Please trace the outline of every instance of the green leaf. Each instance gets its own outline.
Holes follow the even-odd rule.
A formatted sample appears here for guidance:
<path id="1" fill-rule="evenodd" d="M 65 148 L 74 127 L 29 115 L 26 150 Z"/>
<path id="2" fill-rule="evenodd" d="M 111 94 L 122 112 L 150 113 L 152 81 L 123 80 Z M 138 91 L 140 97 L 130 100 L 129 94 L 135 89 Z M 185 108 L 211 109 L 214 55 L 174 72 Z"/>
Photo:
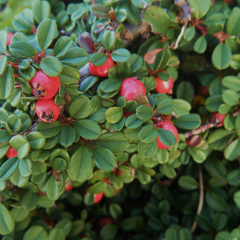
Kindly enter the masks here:
<path id="1" fill-rule="evenodd" d="M 188 115 L 183 115 L 173 121 L 174 124 L 178 127 L 185 129 L 194 129 L 200 126 L 201 122 L 201 120 L 199 116 L 200 115 L 192 114 L 186 114 Z"/>
<path id="2" fill-rule="evenodd" d="M 234 132 L 223 129 L 217 129 L 208 136 L 208 143 L 209 143 L 211 148 L 215 150 L 221 150 L 225 147 L 232 137 Z"/>
<path id="3" fill-rule="evenodd" d="M 7 57 L 3 55 L 0 60 L 0 75 L 1 75 L 5 72 L 7 65 Z"/>
<path id="4" fill-rule="evenodd" d="M 112 107 L 108 109 L 105 114 L 106 115 L 106 119 L 109 123 L 113 124 L 116 123 L 121 120 L 122 116 L 123 116 L 123 112 L 122 108 L 116 107 Z"/>
<path id="5" fill-rule="evenodd" d="M 65 237 L 64 230 L 61 228 L 54 227 L 54 228 L 50 230 L 49 235 L 47 239 L 50 240 L 63 240 L 67 239 Z"/>
<path id="6" fill-rule="evenodd" d="M 46 50 L 51 44 L 56 34 L 57 30 L 57 25 L 55 21 L 50 19 L 46 19 L 40 23 L 37 30 L 37 41 L 39 46 L 42 51 Z"/>
<path id="7" fill-rule="evenodd" d="M 36 53 L 35 49 L 34 48 L 30 43 L 22 41 L 18 41 L 18 42 L 11 43 L 10 47 L 9 45 L 9 50 L 14 54 L 23 58 L 29 58 L 33 57 Z"/>
<path id="8" fill-rule="evenodd" d="M 26 8 L 15 16 L 12 22 L 12 24 L 16 31 L 27 31 L 27 32 L 32 30 L 33 28 L 33 15 L 31 10 L 27 8 Z"/>
<path id="9" fill-rule="evenodd" d="M 92 140 L 96 139 L 100 136 L 101 130 L 100 126 L 94 121 L 85 119 L 87 120 L 77 120 L 74 124 L 74 126 L 79 135 L 86 139 Z"/>
<path id="10" fill-rule="evenodd" d="M 0 170 L 0 180 L 5 180 L 9 178 L 14 172 L 18 165 L 19 161 L 17 157 L 12 157 L 14 158 L 11 158 L 6 161 L 1 165 Z"/>
<path id="11" fill-rule="evenodd" d="M 93 151 L 93 157 L 95 162 L 99 169 L 105 172 L 111 172 L 117 165 L 116 158 L 114 154 L 109 150 L 105 148 L 99 147 L 95 147 Z"/>
<path id="12" fill-rule="evenodd" d="M 59 136 L 59 142 L 62 146 L 67 147 L 72 145 L 75 139 L 76 135 L 76 133 L 74 129 L 69 125 L 65 125 L 62 129 Z"/>
<path id="13" fill-rule="evenodd" d="M 151 118 L 153 116 L 153 112 L 152 108 L 146 105 L 143 105 L 139 106 L 136 110 L 136 115 L 139 119 L 143 120 L 147 120 Z"/>
<path id="14" fill-rule="evenodd" d="M 175 177 L 176 176 L 176 172 L 172 166 L 168 163 L 164 164 L 163 164 L 162 168 L 160 168 L 161 172 L 167 177 L 170 178 L 170 179 Z"/>
<path id="15" fill-rule="evenodd" d="M 212 55 L 212 62 L 215 67 L 220 70 L 225 69 L 228 67 L 231 61 L 232 54 L 231 51 L 228 46 L 222 43 L 219 43 L 215 48 Z"/>
<path id="16" fill-rule="evenodd" d="M 2 235 L 6 235 L 13 231 L 15 223 L 13 218 L 12 216 L 6 207 L 0 202 L 0 223 L 1 221 L 0 228 L 0 234 Z"/>
<path id="17" fill-rule="evenodd" d="M 20 207 L 21 208 L 14 208 L 11 210 L 11 214 L 16 222 L 20 222 L 27 218 L 29 214 L 29 210 L 25 209 L 24 209 Z"/>
<path id="18" fill-rule="evenodd" d="M 148 125 L 142 128 L 143 129 L 139 132 L 138 137 L 139 138 L 141 142 L 148 143 L 152 142 L 157 138 L 158 132 L 155 126 L 151 124 Z"/>
<path id="19" fill-rule="evenodd" d="M 239 101 L 239 97 L 237 93 L 235 91 L 229 90 L 227 90 L 223 92 L 222 97 L 223 101 L 227 104 L 231 106 L 237 105 Z"/>
<path id="20" fill-rule="evenodd" d="M 82 48 L 78 47 L 71 47 L 65 55 L 61 57 L 59 57 L 59 59 L 61 62 L 63 64 L 71 66 L 79 66 L 77 67 L 83 66 L 86 62 L 87 64 L 88 58 L 88 54 L 86 50 Z"/>
<path id="21" fill-rule="evenodd" d="M 187 228 L 182 228 L 179 232 L 179 240 L 191 240 L 192 238 L 192 236 L 190 232 Z"/>
<path id="22" fill-rule="evenodd" d="M 117 132 L 113 133 L 106 133 L 100 136 L 97 141 L 98 145 L 99 145 L 104 148 L 106 148 L 113 152 L 114 153 L 120 153 L 126 150 L 129 145 L 128 139 L 124 136 L 122 132 Z"/>
<path id="23" fill-rule="evenodd" d="M 139 119 L 136 115 L 137 114 L 134 114 L 130 116 L 126 119 L 125 124 L 125 126 L 130 129 L 133 129 L 138 127 L 141 126 L 142 122 L 143 124 L 143 120 Z"/>
<path id="24" fill-rule="evenodd" d="M 10 141 L 9 142 L 9 143 L 13 148 L 17 150 L 18 157 L 21 159 L 22 158 L 26 157 L 28 154 L 30 150 L 30 145 L 27 139 L 25 138 L 21 135 L 17 135 L 13 137 L 12 137 Z"/>
<path id="25" fill-rule="evenodd" d="M 127 62 L 125 61 L 129 60 L 130 56 L 130 52 L 126 49 L 122 48 L 120 48 L 116 50 L 112 53 L 111 57 L 113 61 L 118 63 Z"/>
<path id="26" fill-rule="evenodd" d="M 66 36 L 61 36 L 63 37 L 59 38 L 54 47 L 54 52 L 53 52 L 55 57 L 62 57 L 66 54 L 67 54 L 68 51 L 72 45 L 72 40 L 71 38 Z"/>
<path id="27" fill-rule="evenodd" d="M 228 207 L 227 203 L 226 202 L 222 196 L 218 193 L 214 191 L 210 190 L 208 190 L 206 194 L 206 201 L 209 206 L 214 210 L 220 212 L 225 212 Z"/>
<path id="28" fill-rule="evenodd" d="M 76 84 L 80 78 L 80 74 L 78 70 L 72 67 L 66 65 L 62 65 L 62 67 L 63 67 L 61 72 L 59 76 L 57 77 L 59 77 L 62 84 L 67 85 L 72 84 Z"/>
<path id="29" fill-rule="evenodd" d="M 57 200 L 59 196 L 59 184 L 54 176 L 51 176 L 47 183 L 46 188 L 46 192 L 49 199 L 53 200 Z"/>
<path id="30" fill-rule="evenodd" d="M 200 18 L 204 16 L 208 11 L 211 5 L 211 0 L 203 0 L 205 1 L 199 0 L 192 0 L 188 1 L 190 2 L 190 7 L 194 9 L 193 15 L 197 18 Z"/>
<path id="31" fill-rule="evenodd" d="M 194 92 L 193 87 L 191 83 L 187 81 L 180 81 L 182 82 L 178 85 L 177 90 L 177 98 L 179 98 L 187 101 L 190 103 L 192 102 L 194 96 Z M 176 99 L 178 100 L 180 99 Z"/>
<path id="32" fill-rule="evenodd" d="M 105 31 L 104 33 L 102 43 L 103 41 L 103 47 L 107 50 L 111 50 L 114 46 L 116 42 L 116 35 L 115 31 Z"/>
<path id="33" fill-rule="evenodd" d="M 161 142 L 168 147 L 173 147 L 171 146 L 175 145 L 176 141 L 176 139 L 172 132 L 169 131 L 165 129 L 158 129 L 158 137 Z"/>
<path id="34" fill-rule="evenodd" d="M 91 13 L 95 16 L 100 18 L 104 18 L 108 17 L 108 11 L 109 13 L 108 9 L 103 6 L 104 5 L 99 4 L 96 4 L 92 5 L 91 9 Z"/>
<path id="35" fill-rule="evenodd" d="M 106 93 L 112 92 L 120 89 L 122 84 L 122 81 L 118 79 L 112 78 L 108 79 L 107 79 L 102 82 L 100 86 L 101 86 L 101 90 Z"/>
<path id="36" fill-rule="evenodd" d="M 37 206 L 38 194 L 36 193 L 34 193 L 30 191 L 26 192 L 28 193 L 25 193 L 21 200 L 21 204 L 24 209 L 32 210 Z"/>
<path id="37" fill-rule="evenodd" d="M 226 30 L 227 34 L 232 35 L 238 35 L 240 32 L 240 10 L 238 9 L 236 9 L 236 10 L 232 12 L 227 22 L 226 26 Z"/>
<path id="38" fill-rule="evenodd" d="M 232 142 L 225 148 L 224 153 L 225 158 L 231 161 L 232 161 L 236 159 L 237 159 L 240 154 L 240 139 L 236 139 L 236 140 Z"/>
<path id="39" fill-rule="evenodd" d="M 150 23 L 154 33 L 162 34 L 164 37 L 166 34 L 169 26 L 170 20 L 168 14 L 161 8 L 157 6 L 150 6 L 152 7 L 148 7 L 147 10 L 144 11 L 143 16 L 143 20 L 144 22 L 148 22 Z"/>
<path id="40" fill-rule="evenodd" d="M 0 76 L 0 99 L 7 99 L 12 96 L 11 95 L 14 87 L 14 79 L 13 72 L 12 68 L 8 66 L 5 71 L 3 75 Z"/>
<path id="41" fill-rule="evenodd" d="M 53 57 L 46 57 L 41 61 L 40 66 L 44 73 L 49 76 L 51 77 L 55 77 L 59 75 L 62 71 L 63 67 L 61 63 L 58 59 L 59 58 Z"/>
<path id="42" fill-rule="evenodd" d="M 177 117 L 181 117 L 180 116 L 188 114 L 191 109 L 191 106 L 187 101 L 179 99 L 174 99 L 173 101 L 175 105 L 175 107 L 174 111 Z"/>
<path id="43" fill-rule="evenodd" d="M 91 57 L 90 62 L 95 66 L 101 66 L 105 64 L 107 60 L 107 58 L 106 54 L 102 53 L 94 53 Z"/>
<path id="44" fill-rule="evenodd" d="M 162 114 L 168 114 L 172 113 L 173 109 L 174 111 L 175 106 L 174 101 L 171 99 L 167 99 L 162 101 L 158 104 L 157 105 L 157 111 Z"/>
<path id="45" fill-rule="evenodd" d="M 107 224 L 109 225 L 105 225 L 104 228 L 103 226 L 100 232 L 100 236 L 104 239 L 106 240 L 110 240 L 114 239 L 115 235 L 116 236 L 118 228 L 118 226 L 113 224 Z"/>
<path id="46" fill-rule="evenodd" d="M 99 78 L 94 76 L 90 76 L 86 78 L 81 82 L 79 90 L 82 92 L 85 92 L 89 89 L 97 82 Z"/>
<path id="47" fill-rule="evenodd" d="M 93 162 L 92 157 L 87 148 L 83 146 L 82 146 L 78 148 L 78 149 L 72 156 L 69 162 L 67 172 L 69 177 L 74 181 L 83 182 L 87 180 L 91 175 L 93 170 Z"/>
<path id="48" fill-rule="evenodd" d="M 5 51 L 6 53 L 7 39 L 7 32 L 5 31 L 0 31 L 0 52 L 4 53 Z"/>
<path id="49" fill-rule="evenodd" d="M 198 38 L 194 45 L 194 51 L 199 52 L 197 53 L 201 53 L 205 52 L 205 51 L 207 47 L 207 41 L 205 37 L 203 36 L 202 36 Z"/>
<path id="50" fill-rule="evenodd" d="M 88 5 L 88 6 L 83 7 L 79 8 L 73 12 L 71 16 L 71 20 L 76 21 L 81 18 L 88 12 L 90 11 L 90 7 L 92 7 Z"/>
<path id="51" fill-rule="evenodd" d="M 220 106 L 223 102 L 222 100 L 222 96 L 220 95 L 214 95 L 209 97 L 208 97 L 205 102 L 206 109 L 211 112 L 217 112 Z"/>
<path id="52" fill-rule="evenodd" d="M 25 234 L 23 238 L 23 240 L 41 240 L 46 239 L 48 235 L 45 229 L 41 226 L 35 225 L 28 229 L 28 230 Z"/>
<path id="53" fill-rule="evenodd" d="M 178 181 L 179 186 L 187 190 L 194 190 L 198 188 L 198 183 L 193 177 L 187 176 L 181 176 Z"/>
<path id="54" fill-rule="evenodd" d="M 69 110 L 69 112 L 70 116 L 76 119 L 83 119 L 89 116 L 92 111 L 93 106 L 91 101 L 86 97 L 82 96 L 75 98 L 70 105 Z"/>
<path id="55" fill-rule="evenodd" d="M 122 9 L 124 8 L 120 9 L 119 8 L 119 12 L 118 10 L 117 13 L 116 20 L 119 22 L 124 22 L 125 21 L 127 17 L 127 13 L 126 9 Z"/>
<path id="56" fill-rule="evenodd" d="M 26 177 L 30 176 L 32 171 L 32 163 L 29 159 L 25 158 L 26 159 L 21 159 L 19 162 L 18 169 L 19 167 L 19 173 L 22 175 L 20 176 Z"/>
<path id="57" fill-rule="evenodd" d="M 138 152 L 142 157 L 149 158 L 153 157 L 156 153 L 158 148 L 157 145 L 157 140 L 155 139 L 154 141 L 150 143 L 146 143 L 140 142 L 138 144 Z"/>
<path id="58" fill-rule="evenodd" d="M 32 132 L 27 135 L 27 139 L 29 142 L 31 148 L 36 149 L 41 149 L 45 144 L 46 140 L 43 134 L 39 132 L 35 131 Z"/>
<path id="59" fill-rule="evenodd" d="M 239 91 L 240 89 L 240 79 L 234 76 L 227 76 L 222 79 L 222 84 L 224 87 L 234 91 Z"/>
<path id="60" fill-rule="evenodd" d="M 32 6 L 32 8 L 33 16 L 37 23 L 39 23 L 50 16 L 51 7 L 49 3 L 50 2 L 44 1 L 36 1 Z"/>
<path id="61" fill-rule="evenodd" d="M 196 33 L 195 27 L 188 27 L 185 31 L 183 37 L 184 39 L 188 41 L 192 40 Z"/>
<path id="62" fill-rule="evenodd" d="M 60 122 L 56 121 L 51 123 L 46 123 L 42 122 L 38 123 L 36 127 L 36 131 L 41 132 L 46 138 L 50 138 L 55 136 L 59 134 L 62 128 L 62 124 Z"/>

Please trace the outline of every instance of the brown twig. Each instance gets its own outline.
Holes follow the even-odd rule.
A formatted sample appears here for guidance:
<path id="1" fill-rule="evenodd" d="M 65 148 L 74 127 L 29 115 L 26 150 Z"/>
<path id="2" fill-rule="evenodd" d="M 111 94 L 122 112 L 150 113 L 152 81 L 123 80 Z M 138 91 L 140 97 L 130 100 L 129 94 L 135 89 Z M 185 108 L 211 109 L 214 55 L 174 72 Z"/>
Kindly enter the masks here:
<path id="1" fill-rule="evenodd" d="M 34 124 L 29 128 L 29 130 L 24 133 L 23 132 L 23 136 L 26 136 L 33 131 L 34 131 L 37 125 L 40 121 L 39 117 Z"/>
<path id="2" fill-rule="evenodd" d="M 208 122 L 210 123 L 205 124 L 207 125 L 201 126 L 188 132 L 184 133 L 184 137 L 187 138 L 191 137 L 191 136 L 199 134 L 204 132 L 209 129 L 211 129 L 215 127 L 220 123 L 218 122 Z"/>
<path id="3" fill-rule="evenodd" d="M 237 117 L 240 113 L 240 109 L 236 109 L 238 110 L 235 110 L 232 114 L 233 117 Z"/>
<path id="4" fill-rule="evenodd" d="M 199 199 L 198 208 L 196 214 L 197 215 L 201 213 L 203 205 L 204 199 L 204 187 L 203 178 L 201 165 L 199 165 Z M 197 225 L 196 219 L 193 223 L 192 228 L 191 226 L 190 232 L 193 233 Z"/>
<path id="5" fill-rule="evenodd" d="M 220 127 L 220 123 L 217 119 L 213 119 L 212 121 L 203 126 L 201 126 L 197 128 L 192 130 L 185 133 L 184 132 L 184 137 L 187 138 L 191 137 L 191 136 L 199 134 L 204 132 L 209 129 L 211 129 L 215 127 Z M 232 116 L 235 117 L 239 115 L 240 113 L 240 108 L 236 110 L 232 113 Z"/>

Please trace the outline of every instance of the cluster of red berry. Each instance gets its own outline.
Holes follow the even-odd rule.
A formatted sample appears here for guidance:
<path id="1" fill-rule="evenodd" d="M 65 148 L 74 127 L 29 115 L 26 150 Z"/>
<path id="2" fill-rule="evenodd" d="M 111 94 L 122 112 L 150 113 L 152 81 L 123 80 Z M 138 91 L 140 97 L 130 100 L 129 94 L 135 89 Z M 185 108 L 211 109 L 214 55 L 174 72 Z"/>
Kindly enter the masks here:
<path id="1" fill-rule="evenodd" d="M 134 100 L 136 95 L 141 94 L 146 94 L 146 89 L 142 81 L 141 81 L 136 78 L 126 78 L 122 83 L 122 84 L 120 92 L 120 96 L 124 96 L 126 99 L 126 101 Z M 107 77 L 109 69 L 114 66 L 114 63 L 111 57 L 107 57 L 107 61 L 101 66 L 98 67 L 93 65 L 90 61 L 89 66 L 90 72 L 93 76 L 106 77 Z M 156 85 L 155 90 L 159 93 L 168 94 L 172 94 L 172 91 L 174 83 L 172 76 L 169 81 L 165 81 L 161 80 L 158 76 L 154 76 L 156 80 Z M 158 127 L 169 131 L 172 132 L 176 139 L 177 142 L 178 140 L 178 132 L 174 125 L 170 122 L 165 121 L 161 121 L 159 126 Z M 163 144 L 157 136 L 158 146 L 158 148 L 164 149 L 168 149 L 169 147 Z M 126 118 L 135 113 L 124 112 L 124 115 Z"/>
<path id="2" fill-rule="evenodd" d="M 35 97 L 39 98 L 38 99 L 35 105 L 35 111 L 40 120 L 44 122 L 53 122 L 57 120 L 59 116 L 60 112 L 60 106 L 56 105 L 54 99 L 54 98 L 58 91 L 60 86 L 60 80 L 58 76 L 56 77 L 51 77 L 47 76 L 44 72 L 40 70 L 41 71 L 37 71 L 36 75 L 33 77 L 29 83 L 32 89 L 32 93 Z"/>

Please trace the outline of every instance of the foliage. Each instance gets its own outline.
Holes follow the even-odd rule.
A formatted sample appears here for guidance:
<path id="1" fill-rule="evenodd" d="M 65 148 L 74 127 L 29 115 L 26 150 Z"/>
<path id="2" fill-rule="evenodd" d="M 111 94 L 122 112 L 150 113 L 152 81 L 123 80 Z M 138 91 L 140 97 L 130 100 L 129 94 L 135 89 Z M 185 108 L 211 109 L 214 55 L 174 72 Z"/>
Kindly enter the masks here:
<path id="1" fill-rule="evenodd" d="M 201 240 L 215 239 L 220 240 L 239 239 L 240 201 L 240 172 L 239 168 L 240 144 L 240 111 L 239 107 L 240 87 L 240 1 L 183 0 L 169 1 L 133 0 L 129 1 L 101 0 L 92 1 L 28 0 L 21 1 L 9 0 L 0 0 L 1 11 L 0 36 L 0 231 L 3 240 L 57 239 L 116 240 L 126 239 Z M 59 77 L 61 84 L 54 100 L 61 110 L 57 121 L 45 122 L 39 120 L 34 108 L 38 98 L 32 94 L 31 80 L 41 69 L 48 77 Z M 129 102 L 121 93 L 122 81 L 127 78 L 138 78 L 146 89 L 146 93 L 139 93 Z M 96 67 L 102 67 L 106 62 L 109 56 L 115 65 L 110 68 L 107 77 L 92 76 L 89 69 L 89 61 Z M 173 95 L 156 92 L 156 76 L 166 82 L 173 78 L 174 82 Z M 170 130 L 160 127 L 163 120 L 173 123 L 179 132 L 178 140 Z M 107 225 L 99 227 L 98 220 L 104 217 L 109 217 L 113 220 Z M 16 150 L 16 155 L 10 158 L 6 156 L 10 147 Z M 95 203 L 97 193 L 105 195 L 99 203 Z M 167 148 L 157 148 L 159 139 Z M 9 44 L 8 39 L 9 33 L 15 33 Z M 224 115 L 220 121 L 219 114 Z"/>

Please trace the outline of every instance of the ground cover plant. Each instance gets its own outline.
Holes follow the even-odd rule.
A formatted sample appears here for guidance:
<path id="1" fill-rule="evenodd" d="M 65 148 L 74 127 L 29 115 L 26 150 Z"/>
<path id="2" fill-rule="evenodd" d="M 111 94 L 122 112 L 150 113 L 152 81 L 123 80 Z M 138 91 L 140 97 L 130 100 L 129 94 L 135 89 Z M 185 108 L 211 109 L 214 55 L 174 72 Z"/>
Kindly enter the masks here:
<path id="1" fill-rule="evenodd" d="M 240 103 L 240 0 L 157 0 L 94 0 L 43 0 L 0 0 L 0 220 L 0 234 L 2 240 L 60 240 L 64 239 L 107 240 L 235 240 L 240 239 L 240 168 Z"/>

